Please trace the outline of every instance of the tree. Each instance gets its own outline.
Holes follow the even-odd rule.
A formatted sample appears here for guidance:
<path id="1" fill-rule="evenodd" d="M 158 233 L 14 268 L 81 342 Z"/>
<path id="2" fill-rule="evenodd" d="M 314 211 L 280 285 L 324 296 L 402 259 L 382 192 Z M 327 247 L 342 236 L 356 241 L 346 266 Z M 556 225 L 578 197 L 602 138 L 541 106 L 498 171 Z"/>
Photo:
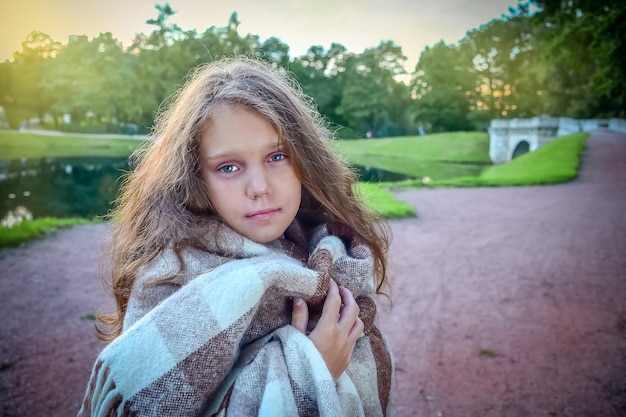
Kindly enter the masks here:
<path id="1" fill-rule="evenodd" d="M 366 49 L 362 54 L 349 56 L 345 65 L 345 72 L 341 75 L 342 85 L 342 94 L 341 101 L 336 111 L 340 115 L 344 117 L 350 127 L 357 131 L 363 132 L 370 131 L 378 135 L 384 135 L 395 134 L 398 129 L 398 120 L 407 108 L 409 97 L 409 90 L 394 77 L 405 73 L 404 66 L 406 58 L 402 53 L 401 47 L 397 46 L 391 41 L 380 43 L 377 47 Z"/>
<path id="2" fill-rule="evenodd" d="M 469 119 L 470 107 L 470 97 L 476 83 L 475 77 L 468 70 L 469 64 L 466 56 L 462 52 L 459 46 L 447 45 L 442 41 L 431 48 L 427 47 L 421 54 L 411 81 L 412 95 L 415 100 L 416 120 L 434 131 L 472 130 L 473 126 Z"/>
<path id="3" fill-rule="evenodd" d="M 317 105 L 319 112 L 324 115 L 333 123 L 339 125 L 346 125 L 346 120 L 336 112 L 342 97 L 341 75 L 345 72 L 345 62 L 351 56 L 344 45 L 333 43 L 327 51 L 321 46 L 311 46 L 305 55 L 294 58 L 289 67 L 306 94 L 312 97 Z"/>
<path id="4" fill-rule="evenodd" d="M 167 2 L 164 6 L 157 5 L 158 14 L 156 18 L 147 20 L 146 23 L 154 25 L 155 29 L 149 35 L 141 34 L 137 35 L 133 43 L 129 49 L 129 53 L 134 56 L 132 74 L 133 83 L 128 86 L 132 96 L 128 102 L 135 121 L 146 127 L 151 126 L 155 115 L 160 106 L 167 106 L 171 97 L 191 68 L 202 62 L 208 60 L 209 55 L 201 44 L 196 41 L 198 34 L 194 31 L 184 32 L 178 25 L 172 24 L 167 20 L 176 13 Z"/>
<path id="5" fill-rule="evenodd" d="M 544 99 L 549 102 L 548 109 L 551 113 L 583 118 L 594 117 L 624 117 L 626 109 L 626 48 L 624 44 L 626 37 L 626 3 L 617 1 L 603 2 L 594 2 L 586 0 L 539 0 L 535 2 L 541 10 L 533 16 L 536 32 L 542 42 L 542 58 L 548 64 L 545 79 Z"/>
<path id="6" fill-rule="evenodd" d="M 46 89 L 58 99 L 50 110 L 53 115 L 70 114 L 73 124 L 79 125 L 89 113 L 98 124 L 109 122 L 128 121 L 130 94 L 128 86 L 133 84 L 131 65 L 132 56 L 125 54 L 121 44 L 109 33 L 104 33 L 91 40 L 84 35 L 71 37 L 67 45 L 61 49 L 56 59 L 52 62 L 44 76 Z"/>
<path id="7" fill-rule="evenodd" d="M 277 66 L 285 68 L 289 66 L 290 59 L 289 54 L 289 46 L 276 37 L 270 37 L 262 43 L 259 50 L 256 53 L 259 57 Z"/>
<path id="8" fill-rule="evenodd" d="M 512 12 L 510 16 L 493 20 L 477 29 L 470 31 L 460 43 L 460 50 L 474 84 L 473 88 L 469 90 L 470 110 L 469 119 L 481 130 L 485 128 L 493 118 L 524 117 L 536 114 L 542 107 L 541 96 L 536 95 L 542 88 L 539 82 L 542 65 L 538 55 L 531 23 L 526 8 L 522 8 Z"/>
<path id="9" fill-rule="evenodd" d="M 147 24 L 156 26 L 156 28 L 145 40 L 144 47 L 160 49 L 167 45 L 171 45 L 180 39 L 181 29 L 178 25 L 171 23 L 167 20 L 176 13 L 171 7 L 168 2 L 163 5 L 156 4 L 155 7 L 158 11 L 158 17 L 146 21 Z"/>
<path id="10" fill-rule="evenodd" d="M 13 75 L 13 69 L 11 61 L 0 62 L 0 106 L 4 111 L 10 128 L 18 128 L 19 120 L 12 119 L 7 113 L 14 107 L 13 104 L 15 99 L 13 89 L 13 85 L 14 83 L 12 79 Z"/>
<path id="11" fill-rule="evenodd" d="M 11 103 L 6 109 L 12 127 L 21 120 L 37 116 L 41 121 L 50 110 L 56 100 L 55 96 L 46 87 L 43 77 L 48 70 L 51 63 L 60 51 L 61 44 L 55 41 L 48 35 L 37 31 L 30 33 L 22 44 L 22 50 L 14 54 L 11 69 L 6 71 L 11 82 L 10 92 L 3 94 L 5 103 Z"/>

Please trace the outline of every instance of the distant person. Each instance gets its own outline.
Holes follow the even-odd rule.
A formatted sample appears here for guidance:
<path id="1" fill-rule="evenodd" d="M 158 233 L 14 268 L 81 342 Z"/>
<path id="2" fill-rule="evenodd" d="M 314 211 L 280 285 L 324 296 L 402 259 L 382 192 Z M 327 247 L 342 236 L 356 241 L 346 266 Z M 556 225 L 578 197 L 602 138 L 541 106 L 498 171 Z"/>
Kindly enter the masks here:
<path id="1" fill-rule="evenodd" d="M 178 93 L 171 107 L 157 118 L 153 141 L 137 157 L 137 167 L 128 177 L 115 210 L 110 245 L 112 288 L 118 310 L 112 315 L 98 317 L 108 330 L 99 329 L 99 338 L 110 343 L 96 360 L 79 416 L 134 415 L 138 416 L 257 415 L 383 416 L 388 414 L 392 371 L 391 355 L 378 325 L 375 297 L 386 283 L 387 225 L 352 192 L 356 177 L 323 138 L 329 135 L 319 116 L 284 72 L 252 59 L 233 58 L 200 67 Z"/>

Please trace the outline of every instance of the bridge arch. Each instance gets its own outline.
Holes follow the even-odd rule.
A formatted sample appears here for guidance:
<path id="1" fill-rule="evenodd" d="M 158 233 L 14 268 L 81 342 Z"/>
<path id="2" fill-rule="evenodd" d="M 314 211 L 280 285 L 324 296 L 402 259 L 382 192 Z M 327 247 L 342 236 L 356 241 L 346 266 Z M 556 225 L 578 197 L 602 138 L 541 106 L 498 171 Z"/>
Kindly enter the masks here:
<path id="1" fill-rule="evenodd" d="M 520 140 L 515 146 L 510 158 L 510 160 L 514 159 L 530 151 L 530 143 L 526 140 Z"/>

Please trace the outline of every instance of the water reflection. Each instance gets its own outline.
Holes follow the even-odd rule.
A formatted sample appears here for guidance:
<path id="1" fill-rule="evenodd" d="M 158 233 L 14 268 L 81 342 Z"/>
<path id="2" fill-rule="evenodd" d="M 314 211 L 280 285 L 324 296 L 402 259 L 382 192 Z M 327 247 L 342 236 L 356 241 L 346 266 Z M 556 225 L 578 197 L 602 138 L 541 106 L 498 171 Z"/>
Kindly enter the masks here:
<path id="1" fill-rule="evenodd" d="M 387 182 L 400 181 L 408 179 L 412 179 L 416 177 L 384 170 L 370 167 L 366 166 L 354 165 L 354 167 L 357 171 L 360 181 L 373 182 Z"/>
<path id="2" fill-rule="evenodd" d="M 27 209 L 35 218 L 46 217 L 82 217 L 89 218 L 106 214 L 110 209 L 120 185 L 118 179 L 122 172 L 129 169 L 127 158 L 93 157 L 70 157 L 68 158 L 47 158 L 41 159 L 0 161 L 0 219 L 20 207 Z"/>

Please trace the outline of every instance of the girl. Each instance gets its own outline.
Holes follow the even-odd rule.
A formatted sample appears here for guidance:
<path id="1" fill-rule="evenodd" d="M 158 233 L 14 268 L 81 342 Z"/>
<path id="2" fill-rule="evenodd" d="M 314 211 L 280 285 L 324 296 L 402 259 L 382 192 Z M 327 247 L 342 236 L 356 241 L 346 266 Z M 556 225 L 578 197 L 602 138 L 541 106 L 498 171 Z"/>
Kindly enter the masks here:
<path id="1" fill-rule="evenodd" d="M 153 144 L 136 156 L 137 166 L 126 180 L 115 210 L 110 251 L 112 286 L 118 312 L 99 318 L 111 331 L 99 331 L 100 339 L 111 342 L 97 358 L 79 416 L 140 415 L 162 416 L 265 415 L 385 416 L 388 411 L 392 369 L 390 354 L 379 328 L 374 297 L 386 283 L 386 254 L 388 242 L 386 225 L 353 194 L 355 175 L 332 150 L 319 114 L 283 71 L 248 58 L 232 58 L 198 68 L 177 95 L 172 105 L 156 119 Z"/>

